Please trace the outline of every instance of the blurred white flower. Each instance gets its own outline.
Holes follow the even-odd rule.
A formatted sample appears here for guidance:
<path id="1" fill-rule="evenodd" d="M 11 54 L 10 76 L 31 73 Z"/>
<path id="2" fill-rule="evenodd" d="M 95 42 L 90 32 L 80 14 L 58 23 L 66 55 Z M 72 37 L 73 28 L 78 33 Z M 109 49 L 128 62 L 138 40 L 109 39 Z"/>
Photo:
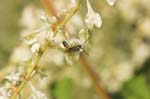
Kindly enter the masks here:
<path id="1" fill-rule="evenodd" d="M 81 16 L 79 13 L 76 13 L 70 20 L 66 25 L 66 27 L 68 27 L 69 34 L 71 35 L 75 35 L 77 33 L 75 32 L 79 32 L 77 31 L 82 27 L 83 27 L 84 24 Z M 80 24 L 80 25 L 79 26 L 79 24 Z"/>
<path id="2" fill-rule="evenodd" d="M 4 78 L 6 79 L 12 83 L 12 84 L 17 85 L 22 79 L 21 80 L 22 74 L 20 72 L 14 73 L 14 72 L 9 75 Z"/>
<path id="3" fill-rule="evenodd" d="M 38 32 L 34 31 L 34 32 L 27 33 L 23 33 L 23 40 L 25 40 L 25 41 L 28 45 L 32 45 L 34 43 L 38 41 L 37 36 Z"/>
<path id="4" fill-rule="evenodd" d="M 47 98 L 44 93 L 43 93 L 40 91 L 36 89 L 35 88 L 31 83 L 30 81 L 29 83 L 28 83 L 31 89 L 33 94 L 32 95 L 29 99 L 47 99 Z"/>
<path id="5" fill-rule="evenodd" d="M 132 60 L 135 65 L 135 69 L 137 69 L 142 68 L 140 67 L 144 65 L 142 65 L 145 61 L 146 60 L 149 58 L 150 54 L 149 55 L 150 51 L 149 46 L 143 43 L 138 42 L 134 42 L 136 43 L 132 43 L 134 44 L 132 49 L 133 51 L 133 56 Z"/>
<path id="6" fill-rule="evenodd" d="M 41 10 L 36 8 L 34 5 L 31 4 L 26 6 L 25 7 L 23 10 L 22 16 L 20 21 L 20 25 L 23 26 L 28 29 L 34 29 L 38 27 L 39 23 L 38 19 L 39 19 L 38 15 L 42 12 Z"/>
<path id="7" fill-rule="evenodd" d="M 57 18 L 54 16 L 51 17 L 51 22 L 54 23 L 56 23 L 57 22 Z"/>
<path id="8" fill-rule="evenodd" d="M 76 5 L 77 3 L 77 1 L 75 0 L 71 0 L 72 5 Z"/>
<path id="9" fill-rule="evenodd" d="M 88 0 L 87 1 L 87 11 L 88 9 L 87 14 L 85 20 L 85 22 L 88 28 L 91 29 L 92 29 L 94 25 L 99 28 L 100 28 L 102 24 L 102 20 L 100 15 L 98 13 L 94 12 Z"/>
<path id="10" fill-rule="evenodd" d="M 36 43 L 33 44 L 31 48 L 31 50 L 33 53 L 38 52 L 40 48 L 40 44 L 36 42 Z"/>
<path id="11" fill-rule="evenodd" d="M 116 0 L 107 0 L 108 4 L 111 6 L 113 6 Z"/>
<path id="12" fill-rule="evenodd" d="M 41 22 L 46 23 L 48 23 L 50 25 L 55 24 L 57 22 L 57 18 L 54 16 L 53 15 L 50 19 L 47 15 L 44 15 L 40 16 L 40 18 Z"/>
<path id="13" fill-rule="evenodd" d="M 49 22 L 48 16 L 47 18 L 45 15 L 42 15 L 40 18 L 41 22 L 45 23 Z"/>
<path id="14" fill-rule="evenodd" d="M 23 45 L 16 47 L 13 52 L 11 56 L 10 57 L 10 61 L 13 63 L 21 63 L 26 61 L 30 59 L 32 55 L 32 54 L 29 48 L 27 47 L 29 46 Z"/>
<path id="15" fill-rule="evenodd" d="M 32 44 L 36 42 L 37 42 L 37 38 L 32 38 L 34 39 L 28 40 L 27 44 Z"/>
<path id="16" fill-rule="evenodd" d="M 8 97 L 8 93 L 7 95 L 8 91 L 7 93 L 6 88 L 5 87 L 1 87 L 0 90 L 0 99 L 9 99 Z"/>

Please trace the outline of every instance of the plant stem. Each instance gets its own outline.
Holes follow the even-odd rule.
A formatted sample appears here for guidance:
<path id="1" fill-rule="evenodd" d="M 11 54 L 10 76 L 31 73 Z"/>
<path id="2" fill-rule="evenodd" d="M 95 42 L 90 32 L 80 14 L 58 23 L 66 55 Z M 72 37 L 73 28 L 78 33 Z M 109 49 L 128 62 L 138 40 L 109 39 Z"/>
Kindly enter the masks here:
<path id="1" fill-rule="evenodd" d="M 72 11 L 68 14 L 66 16 L 64 20 L 61 24 L 62 26 L 66 26 L 65 25 L 70 19 L 78 10 L 80 6 L 82 0 L 79 0 L 77 4 L 78 5 L 74 7 Z"/>
<path id="2" fill-rule="evenodd" d="M 53 16 L 57 16 L 57 13 L 55 12 L 57 12 L 55 8 L 54 9 L 54 5 L 53 5 L 51 0 L 41 0 L 42 3 L 44 8 L 45 8 L 47 12 Z"/>
<path id="3" fill-rule="evenodd" d="M 102 99 L 111 99 L 106 90 L 103 88 L 101 83 L 97 74 L 91 67 L 92 67 L 87 61 L 86 57 L 82 54 L 81 55 L 80 61 L 81 65 L 86 73 L 87 73 L 93 84 L 93 86 L 94 86 L 97 93 L 101 98 L 102 96 Z"/>
<path id="4" fill-rule="evenodd" d="M 16 99 L 17 96 L 23 88 L 25 85 L 27 81 L 28 83 L 28 80 L 30 80 L 32 76 L 32 74 L 36 69 L 38 63 L 43 54 L 46 49 L 41 53 L 37 55 L 39 56 L 35 58 L 37 58 L 34 62 L 33 66 L 32 66 L 30 71 L 29 72 L 25 77 L 25 79 L 23 79 L 23 80 L 15 92 L 11 98 L 12 99 Z M 36 52 L 36 54 L 37 54 L 37 53 Z"/>

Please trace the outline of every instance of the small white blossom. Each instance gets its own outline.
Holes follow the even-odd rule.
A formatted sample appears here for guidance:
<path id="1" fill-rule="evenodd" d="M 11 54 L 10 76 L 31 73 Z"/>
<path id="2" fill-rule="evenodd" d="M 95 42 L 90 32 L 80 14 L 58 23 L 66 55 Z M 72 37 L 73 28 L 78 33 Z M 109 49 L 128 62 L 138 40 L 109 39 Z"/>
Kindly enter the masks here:
<path id="1" fill-rule="evenodd" d="M 5 87 L 1 87 L 0 90 L 0 99 L 9 99 L 8 97 L 8 93 L 7 95 L 8 91 L 7 93 L 6 88 Z"/>
<path id="2" fill-rule="evenodd" d="M 16 63 L 16 64 L 24 62 L 30 59 L 32 55 L 30 49 L 27 47 L 29 46 L 23 45 L 16 47 L 13 52 L 11 56 L 10 55 L 10 60 L 12 63 Z"/>
<path id="3" fill-rule="evenodd" d="M 31 50 L 33 53 L 38 52 L 40 48 L 40 44 L 36 42 L 36 43 L 33 44 L 31 48 Z"/>
<path id="4" fill-rule="evenodd" d="M 34 43 L 38 41 L 37 36 L 38 32 L 34 31 L 34 32 L 27 33 L 23 33 L 23 37 L 25 41 L 28 45 L 32 45 Z"/>
<path id="5" fill-rule="evenodd" d="M 85 20 L 85 22 L 87 26 L 89 29 L 93 28 L 94 25 L 99 28 L 100 28 L 102 24 L 102 20 L 100 15 L 98 13 L 94 12 L 88 0 L 87 1 L 87 11 L 88 9 L 87 14 Z"/>
<path id="6" fill-rule="evenodd" d="M 15 73 L 12 73 L 4 78 L 6 79 L 11 82 L 13 82 L 11 83 L 15 85 L 18 84 L 21 80 L 21 76 L 23 75 L 19 72 Z"/>
<path id="7" fill-rule="evenodd" d="M 43 93 L 40 91 L 36 89 L 35 88 L 29 81 L 29 85 L 31 89 L 33 94 L 32 95 L 29 99 L 47 99 L 47 98 L 44 93 Z"/>
<path id="8" fill-rule="evenodd" d="M 45 23 L 49 22 L 49 20 L 46 16 L 42 15 L 40 18 L 41 22 Z"/>
<path id="9" fill-rule="evenodd" d="M 107 0 L 108 4 L 111 6 L 113 6 L 116 0 Z"/>
<path id="10" fill-rule="evenodd" d="M 54 39 L 54 32 L 50 30 L 51 31 L 46 32 L 45 37 L 46 35 L 46 39 L 51 41 L 52 40 Z"/>
<path id="11" fill-rule="evenodd" d="M 37 42 L 37 38 L 34 38 L 30 40 L 29 39 L 27 43 L 29 44 L 29 45 L 34 43 Z"/>
<path id="12" fill-rule="evenodd" d="M 57 22 L 57 18 L 55 16 L 51 17 L 51 19 L 52 23 L 56 23 Z"/>
<path id="13" fill-rule="evenodd" d="M 78 3 L 77 2 L 76 0 L 71 0 L 72 5 L 74 6 Z"/>

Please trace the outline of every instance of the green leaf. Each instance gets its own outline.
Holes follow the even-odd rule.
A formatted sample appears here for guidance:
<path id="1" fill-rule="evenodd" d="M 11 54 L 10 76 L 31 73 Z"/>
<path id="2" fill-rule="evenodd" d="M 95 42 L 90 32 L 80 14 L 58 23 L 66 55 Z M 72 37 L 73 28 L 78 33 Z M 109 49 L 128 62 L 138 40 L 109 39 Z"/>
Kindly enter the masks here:
<path id="1" fill-rule="evenodd" d="M 57 82 L 55 86 L 54 93 L 55 99 L 71 99 L 72 97 L 72 93 L 73 87 L 72 89 L 73 86 L 72 79 L 68 78 L 64 78 L 64 79 Z"/>
<path id="2" fill-rule="evenodd" d="M 138 76 L 125 83 L 125 86 L 124 84 L 123 88 L 121 92 L 125 98 L 123 99 L 150 99 L 150 87 L 146 85 L 145 79 L 145 75 L 142 75 Z"/>

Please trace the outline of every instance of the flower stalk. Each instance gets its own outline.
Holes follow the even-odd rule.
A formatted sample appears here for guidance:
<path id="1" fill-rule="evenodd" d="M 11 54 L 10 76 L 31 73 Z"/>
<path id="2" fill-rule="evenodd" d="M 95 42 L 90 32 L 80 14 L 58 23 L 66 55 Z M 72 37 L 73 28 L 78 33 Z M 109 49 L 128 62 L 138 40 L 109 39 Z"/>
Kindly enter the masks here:
<path id="1" fill-rule="evenodd" d="M 18 86 L 12 97 L 10 98 L 12 99 L 16 99 L 16 98 L 20 92 L 26 84 L 28 81 L 29 80 L 31 79 L 32 75 L 34 72 L 35 70 L 36 72 L 36 68 L 38 65 L 38 63 L 44 52 L 47 48 L 46 47 L 42 53 L 38 53 L 38 56 L 35 58 L 37 58 L 34 62 L 33 66 L 32 66 L 30 71 L 29 72 L 24 78 L 20 85 L 19 84 L 19 88 Z M 48 46 L 47 44 L 46 46 Z M 37 54 L 36 52 L 35 54 Z"/>

